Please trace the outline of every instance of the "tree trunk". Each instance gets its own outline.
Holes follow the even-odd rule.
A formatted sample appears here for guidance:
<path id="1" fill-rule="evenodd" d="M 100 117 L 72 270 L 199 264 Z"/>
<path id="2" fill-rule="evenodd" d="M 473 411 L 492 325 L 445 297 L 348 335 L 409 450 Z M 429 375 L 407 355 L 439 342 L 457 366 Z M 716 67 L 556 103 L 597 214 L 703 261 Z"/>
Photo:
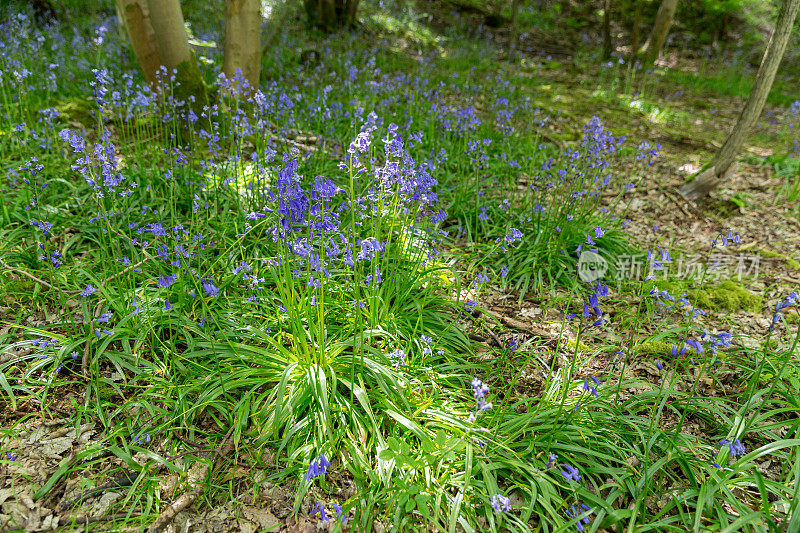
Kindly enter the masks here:
<path id="1" fill-rule="evenodd" d="M 667 37 L 675 12 L 677 8 L 678 0 L 663 0 L 657 13 L 652 31 L 648 39 L 645 43 L 640 53 L 646 63 L 650 64 L 656 61 L 660 55 Z"/>
<path id="2" fill-rule="evenodd" d="M 233 79 L 237 69 L 241 69 L 242 73 L 249 83 L 252 90 L 258 89 L 261 65 L 260 58 L 261 49 L 260 44 L 260 28 L 261 24 L 260 0 L 226 0 L 224 43 L 223 72 L 229 80 Z"/>
<path id="3" fill-rule="evenodd" d="M 511 11 L 510 31 L 508 59 L 511 59 L 516 52 L 518 37 L 518 16 L 520 0 L 512 0 Z"/>
<path id="4" fill-rule="evenodd" d="M 357 11 L 360 1 L 361 0 L 344 0 L 343 13 L 340 23 L 341 27 L 352 26 L 355 24 Z"/>
<path id="5" fill-rule="evenodd" d="M 603 30 L 604 43 L 603 46 L 603 59 L 607 60 L 610 58 L 613 51 L 613 44 L 610 25 L 610 20 L 612 5 L 612 0 L 604 0 Z"/>
<path id="6" fill-rule="evenodd" d="M 157 84 L 157 72 L 162 63 L 155 41 L 155 34 L 150 22 L 148 8 L 145 0 L 116 0 L 117 11 L 120 18 L 120 22 L 124 28 L 133 50 L 134 54 L 146 80 L 154 88 Z"/>
<path id="7" fill-rule="evenodd" d="M 355 24 L 357 11 L 360 0 L 304 0 L 304 4 L 307 14 L 309 24 L 320 28 L 326 31 L 332 32 Z"/>
<path id="8" fill-rule="evenodd" d="M 633 25 L 631 33 L 631 63 L 635 65 L 635 61 L 637 57 L 639 49 L 640 31 L 641 22 L 642 0 L 634 0 L 635 5 L 634 10 L 634 14 Z"/>
<path id="9" fill-rule="evenodd" d="M 178 0 L 148 0 L 151 24 L 154 30 L 156 45 L 163 64 L 171 75 L 173 68 L 176 72 L 176 80 L 177 84 L 173 90 L 174 96 L 180 100 L 189 100 L 193 97 L 194 102 L 189 102 L 196 113 L 208 104 L 208 100 L 205 86 L 195 58 L 190 48 L 181 8 Z"/>
<path id="10" fill-rule="evenodd" d="M 779 10 L 775 27 L 768 44 L 749 97 L 734 127 L 724 144 L 717 153 L 710 168 L 697 176 L 695 180 L 683 186 L 680 191 L 685 197 L 696 199 L 706 195 L 731 173 L 730 170 L 735 159 L 752 129 L 761 115 L 765 103 L 792 32 L 794 21 L 800 8 L 800 0 L 784 0 Z"/>

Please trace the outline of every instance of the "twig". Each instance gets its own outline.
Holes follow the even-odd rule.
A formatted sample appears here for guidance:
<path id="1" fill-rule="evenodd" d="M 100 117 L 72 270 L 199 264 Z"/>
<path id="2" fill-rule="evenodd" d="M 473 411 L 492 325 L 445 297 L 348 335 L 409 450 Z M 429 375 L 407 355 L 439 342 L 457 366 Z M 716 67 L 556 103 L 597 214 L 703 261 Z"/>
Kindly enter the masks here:
<path id="1" fill-rule="evenodd" d="M 130 486 L 139 477 L 139 472 L 126 474 L 93 489 L 88 490 L 73 499 L 62 501 L 58 508 L 63 511 L 80 504 L 86 499 L 90 497 L 101 493 L 113 488 L 118 488 Z"/>
<path id="2" fill-rule="evenodd" d="M 195 449 L 189 450 L 176 454 L 167 456 L 166 459 L 172 461 L 183 456 L 195 453 L 198 454 L 211 453 L 217 451 L 213 448 L 204 448 L 202 449 Z"/>
<path id="3" fill-rule="evenodd" d="M 151 256 L 148 256 L 143 259 L 137 263 L 129 266 L 117 273 L 106 279 L 102 284 L 104 286 L 111 281 L 117 277 L 140 266 L 151 258 Z"/>
<path id="4" fill-rule="evenodd" d="M 118 520 L 122 520 L 130 518 L 137 518 L 141 516 L 139 513 L 128 514 L 124 513 L 120 513 L 116 514 L 96 517 L 65 517 L 64 521 L 64 525 L 70 524 L 71 525 L 85 525 L 96 522 Z"/>
<path id="5" fill-rule="evenodd" d="M 0 365 L 10 361 L 14 361 L 25 357 L 33 353 L 33 349 L 27 348 L 16 354 L 6 353 L 0 354 Z"/>
<path id="6" fill-rule="evenodd" d="M 678 207 L 684 215 L 690 218 L 693 216 L 697 216 L 689 212 L 680 200 L 674 196 L 671 192 L 665 189 L 661 192 Z"/>
<path id="7" fill-rule="evenodd" d="M 484 308 L 483 311 L 498 320 L 506 326 L 531 335 L 541 337 L 550 340 L 554 340 L 558 338 L 558 335 L 541 328 L 531 325 L 522 322 L 506 316 L 501 316 L 494 312 Z"/>
<path id="8" fill-rule="evenodd" d="M 529 325 L 509 317 L 502 317 L 501 321 L 507 326 L 529 334 L 550 340 L 554 340 L 558 338 L 558 335 L 541 328 L 535 326 Z"/>
<path id="9" fill-rule="evenodd" d="M 482 321 L 483 323 L 484 328 L 489 334 L 492 338 L 493 342 L 488 344 L 493 344 L 497 347 L 500 348 L 504 347 L 502 342 L 489 326 L 489 325 Z"/>
<path id="10" fill-rule="evenodd" d="M 178 498 L 162 512 L 148 530 L 149 533 L 159 533 L 165 529 L 173 521 L 177 514 L 187 507 L 191 505 L 202 492 L 202 484 L 209 470 L 209 464 L 197 461 L 190 469 L 188 475 L 188 481 L 190 488 L 189 492 L 185 493 Z M 212 470 L 218 459 L 228 454 L 233 447 L 230 437 L 233 432 L 232 426 L 220 444 L 214 451 L 214 455 L 211 462 Z"/>
<path id="11" fill-rule="evenodd" d="M 0 265 L 10 270 L 19 274 L 27 277 L 38 283 L 43 285 L 51 289 L 60 291 L 66 294 L 78 294 L 82 291 L 76 291 L 66 290 L 51 284 L 21 269 L 10 266 L 1 259 L 0 260 Z"/>

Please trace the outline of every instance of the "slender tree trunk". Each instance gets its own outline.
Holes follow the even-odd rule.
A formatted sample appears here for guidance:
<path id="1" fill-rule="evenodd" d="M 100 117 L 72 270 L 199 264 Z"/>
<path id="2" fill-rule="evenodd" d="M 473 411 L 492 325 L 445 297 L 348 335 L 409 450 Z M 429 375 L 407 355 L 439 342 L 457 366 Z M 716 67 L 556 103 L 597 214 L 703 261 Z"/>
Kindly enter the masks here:
<path id="1" fill-rule="evenodd" d="M 340 21 L 340 25 L 344 27 L 354 25 L 356 21 L 356 16 L 360 0 L 344 0 L 344 4 L 342 12 L 342 17 Z"/>
<path id="2" fill-rule="evenodd" d="M 603 48 L 603 59 L 607 60 L 610 58 L 613 51 L 613 44 L 610 25 L 610 21 L 612 6 L 612 0 L 604 0 L 603 30 L 604 43 Z"/>
<path id="3" fill-rule="evenodd" d="M 157 72 L 162 63 L 160 55 L 156 47 L 155 34 L 149 18 L 149 12 L 146 0 L 116 0 L 117 11 L 133 50 L 134 54 L 146 80 L 152 87 L 157 85 Z"/>
<path id="4" fill-rule="evenodd" d="M 227 0 L 225 18 L 223 71 L 229 80 L 235 76 L 236 70 L 240 69 L 254 91 L 259 85 L 261 63 L 260 30 L 261 23 L 260 0 Z"/>
<path id="5" fill-rule="evenodd" d="M 173 90 L 174 96 L 181 100 L 195 100 L 190 104 L 197 114 L 208 101 L 205 85 L 196 61 L 188 42 L 188 38 L 180 5 L 178 0 L 148 0 L 151 23 L 155 33 L 155 41 L 163 64 L 170 73 L 175 69 L 177 86 Z"/>
<path id="6" fill-rule="evenodd" d="M 511 11 L 510 31 L 509 46 L 509 50 L 508 54 L 510 60 L 516 52 L 518 40 L 518 11 L 519 13 L 520 0 L 512 0 Z"/>
<path id="7" fill-rule="evenodd" d="M 696 199 L 706 195 L 731 173 L 732 165 L 743 145 L 760 116 L 792 32 L 794 21 L 800 8 L 800 0 L 784 0 L 779 10 L 775 27 L 768 44 L 753 87 L 736 124 L 722 147 L 717 153 L 710 168 L 700 174 L 691 182 L 681 187 L 681 193 L 688 198 Z"/>
<path id="8" fill-rule="evenodd" d="M 304 5 L 307 13 L 309 24 L 316 26 L 330 32 L 355 24 L 357 11 L 360 0 L 304 0 Z"/>
<path id="9" fill-rule="evenodd" d="M 157 46 L 164 65 L 169 69 L 176 69 L 181 63 L 192 60 L 191 51 L 180 5 L 178 0 L 149 0 L 151 23 L 155 32 Z"/>
<path id="10" fill-rule="evenodd" d="M 663 0 L 657 13 L 652 31 L 648 39 L 645 43 L 640 53 L 646 63 L 653 63 L 660 55 L 667 37 L 678 4 L 678 0 Z"/>
<path id="11" fill-rule="evenodd" d="M 637 57 L 639 49 L 640 31 L 641 22 L 642 0 L 634 0 L 635 7 L 634 8 L 634 14 L 633 25 L 631 35 L 631 63 L 635 64 L 635 60 Z"/>

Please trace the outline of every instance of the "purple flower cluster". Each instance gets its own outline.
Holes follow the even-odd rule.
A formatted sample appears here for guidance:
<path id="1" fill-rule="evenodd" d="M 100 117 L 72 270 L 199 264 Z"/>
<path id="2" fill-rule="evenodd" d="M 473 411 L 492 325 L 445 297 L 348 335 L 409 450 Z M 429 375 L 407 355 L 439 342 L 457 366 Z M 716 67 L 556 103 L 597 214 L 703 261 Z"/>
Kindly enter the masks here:
<path id="1" fill-rule="evenodd" d="M 306 482 L 318 477 L 326 475 L 327 469 L 331 464 L 325 456 L 324 454 L 320 454 L 310 462 L 305 478 Z"/>

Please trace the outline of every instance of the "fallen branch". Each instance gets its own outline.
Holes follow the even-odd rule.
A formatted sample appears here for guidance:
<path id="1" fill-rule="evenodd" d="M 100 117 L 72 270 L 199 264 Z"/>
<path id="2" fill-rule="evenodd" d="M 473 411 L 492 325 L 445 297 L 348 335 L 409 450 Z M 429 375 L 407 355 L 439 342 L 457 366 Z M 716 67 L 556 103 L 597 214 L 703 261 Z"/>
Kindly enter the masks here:
<path id="1" fill-rule="evenodd" d="M 522 322 L 509 317 L 502 317 L 500 322 L 509 327 L 529 334 L 547 339 L 554 340 L 558 338 L 558 335 L 538 327 L 526 324 Z"/>
<path id="2" fill-rule="evenodd" d="M 550 340 L 554 340 L 558 339 L 558 335 L 541 328 L 527 324 L 509 317 L 500 315 L 487 309 L 483 309 L 483 311 L 498 320 L 506 326 L 531 335 L 541 337 Z"/>
<path id="3" fill-rule="evenodd" d="M 142 515 L 138 513 L 129 514 L 125 513 L 120 513 L 116 514 L 96 517 L 65 517 L 64 520 L 63 525 L 86 525 L 92 523 L 104 521 L 123 520 L 133 518 L 137 518 Z M 60 524 L 61 520 L 59 520 Z"/>
<path id="4" fill-rule="evenodd" d="M 209 466 L 213 467 L 216 463 L 216 461 L 229 453 L 233 447 L 230 437 L 233 432 L 233 427 L 232 427 L 218 447 L 214 450 L 214 454 L 210 465 L 199 461 L 193 464 L 188 473 L 188 481 L 190 488 L 189 492 L 185 493 L 178 498 L 162 512 L 148 530 L 149 533 L 159 533 L 169 526 L 179 512 L 191 505 L 202 492 L 202 485 L 209 470 Z"/>
<path id="5" fill-rule="evenodd" d="M 60 511 L 64 511 L 81 504 L 85 500 L 90 497 L 100 494 L 111 489 L 131 486 L 140 474 L 137 472 L 126 474 L 111 481 L 92 489 L 86 491 L 73 499 L 63 501 L 59 506 Z"/>
<path id="6" fill-rule="evenodd" d="M 66 294 L 78 294 L 82 291 L 74 291 L 62 289 L 47 282 L 21 269 L 10 266 L 1 259 L 0 260 L 0 265 L 13 272 L 15 272 L 51 289 L 60 291 Z"/>

